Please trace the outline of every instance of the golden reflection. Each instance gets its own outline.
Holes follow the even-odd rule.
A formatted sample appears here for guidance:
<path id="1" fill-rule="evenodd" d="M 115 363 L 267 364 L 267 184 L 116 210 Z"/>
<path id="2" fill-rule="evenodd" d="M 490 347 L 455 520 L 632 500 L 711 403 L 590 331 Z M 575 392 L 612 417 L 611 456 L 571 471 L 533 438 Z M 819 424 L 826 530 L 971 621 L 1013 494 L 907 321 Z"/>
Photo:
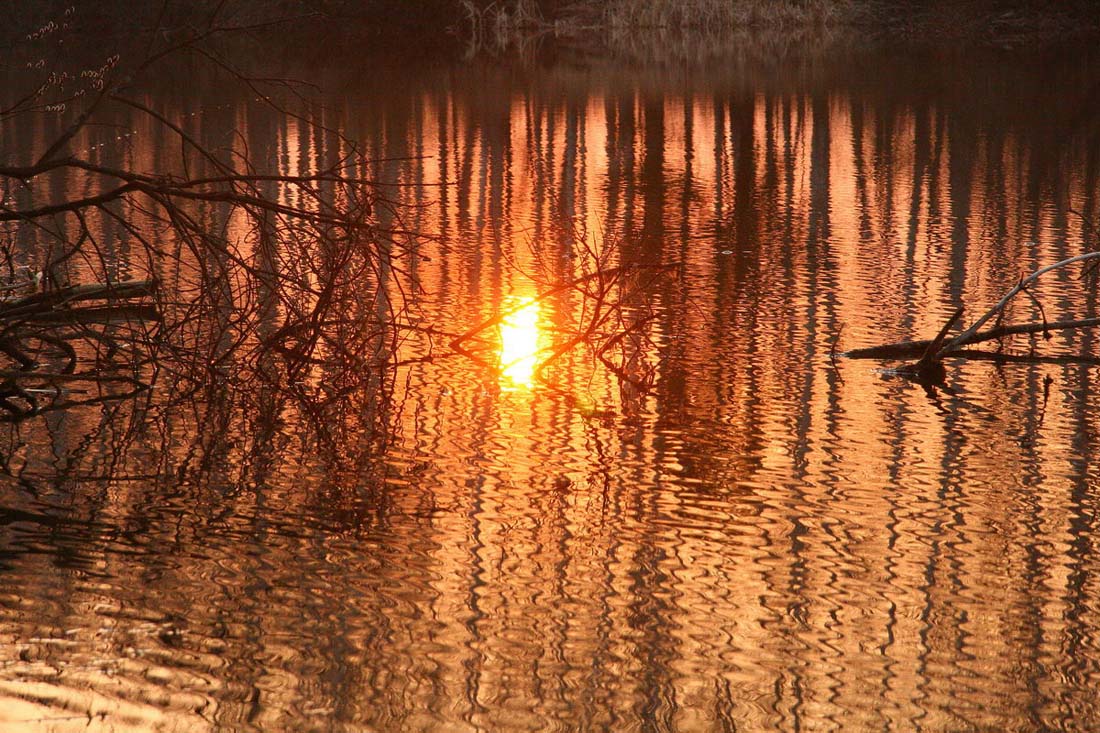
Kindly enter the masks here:
<path id="1" fill-rule="evenodd" d="M 539 317 L 539 303 L 528 297 L 512 297 L 505 301 L 505 307 L 509 312 L 501 319 L 500 334 L 501 343 L 499 360 L 501 376 L 511 386 L 522 388 L 529 388 L 533 385 L 540 334 L 538 325 Z"/>

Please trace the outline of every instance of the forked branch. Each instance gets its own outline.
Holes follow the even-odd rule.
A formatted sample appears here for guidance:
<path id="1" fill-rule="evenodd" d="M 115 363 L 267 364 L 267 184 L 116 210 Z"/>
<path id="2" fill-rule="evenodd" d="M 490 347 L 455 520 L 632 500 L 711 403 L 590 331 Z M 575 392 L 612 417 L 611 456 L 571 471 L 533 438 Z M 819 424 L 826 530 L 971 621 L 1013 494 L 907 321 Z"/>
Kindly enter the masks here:
<path id="1" fill-rule="evenodd" d="M 976 352 L 967 348 L 983 342 L 1002 339 L 1006 336 L 1079 330 L 1100 327 L 1100 318 L 1095 317 L 1049 322 L 1045 321 L 1008 325 L 1004 323 L 983 331 L 982 327 L 994 319 L 1003 320 L 1008 306 L 1019 293 L 1027 293 L 1042 308 L 1029 288 L 1043 276 L 1075 265 L 1100 260 L 1100 251 L 1073 256 L 1041 268 L 1024 277 L 993 306 L 963 331 L 948 341 L 946 336 L 962 314 L 962 308 L 958 309 L 935 339 L 899 342 L 848 351 L 842 354 L 849 358 L 868 359 L 905 359 L 919 357 L 918 362 L 902 367 L 898 372 L 924 378 L 936 371 L 946 357 L 975 358 L 977 353 L 995 356 L 989 352 Z M 1048 357 L 1011 355 L 1011 361 L 1028 360 L 1049 361 Z M 1087 354 L 1084 359 L 1091 362 Z"/>

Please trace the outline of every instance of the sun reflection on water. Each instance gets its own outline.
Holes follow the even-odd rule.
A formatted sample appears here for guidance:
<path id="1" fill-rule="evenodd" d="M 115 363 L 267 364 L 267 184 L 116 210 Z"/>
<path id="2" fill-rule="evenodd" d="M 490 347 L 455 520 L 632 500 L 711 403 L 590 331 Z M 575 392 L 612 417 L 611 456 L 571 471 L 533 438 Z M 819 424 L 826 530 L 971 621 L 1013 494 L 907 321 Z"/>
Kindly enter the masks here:
<path id="1" fill-rule="evenodd" d="M 531 298 L 513 297 L 505 301 L 505 308 L 512 311 L 501 320 L 500 333 L 501 347 L 499 361 L 502 379 L 510 386 L 518 388 L 529 388 L 533 385 L 536 363 L 536 356 L 539 346 L 539 303 Z"/>

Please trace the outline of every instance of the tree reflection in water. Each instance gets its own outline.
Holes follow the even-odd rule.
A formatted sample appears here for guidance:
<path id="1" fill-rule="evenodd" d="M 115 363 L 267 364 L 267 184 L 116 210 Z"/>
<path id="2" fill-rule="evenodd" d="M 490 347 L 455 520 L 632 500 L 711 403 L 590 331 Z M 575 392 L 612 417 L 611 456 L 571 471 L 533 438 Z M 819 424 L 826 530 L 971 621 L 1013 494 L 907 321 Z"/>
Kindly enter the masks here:
<path id="1" fill-rule="evenodd" d="M 855 55 L 760 66 L 739 57 L 701 69 L 559 65 L 534 74 L 478 65 L 353 91 L 324 110 L 345 137 L 362 141 L 367 177 L 395 182 L 397 206 L 372 222 L 385 231 L 429 231 L 435 238 L 407 239 L 342 291 L 335 330 L 363 347 L 342 352 L 343 336 L 312 352 L 302 334 L 256 358 L 212 364 L 204 391 L 174 395 L 170 375 L 144 399 L 56 413 L 7 427 L 5 467 L 2 714 L 19 721 L 89 711 L 94 725 L 212 729 L 372 728 L 381 730 L 672 729 L 1075 729 L 1100 723 L 1094 687 L 1100 644 L 1096 554 L 1098 397 L 1092 368 L 1064 363 L 953 369 L 938 401 L 863 364 L 828 361 L 843 323 L 844 348 L 933 333 L 962 301 L 991 303 L 1025 272 L 1066 257 L 1091 241 L 1075 211 L 1100 211 L 1100 129 L 1078 113 L 1097 67 L 1058 57 L 1012 67 L 976 52 L 965 59 Z M 256 156 L 299 174 L 341 147 L 340 139 L 242 99 L 193 134 L 235 126 Z M 527 390 L 499 389 L 506 294 L 535 294 L 547 350 Z M 1047 313 L 1095 313 L 1096 293 L 1083 291 Z M 254 326 L 262 339 L 280 332 L 285 303 L 275 303 Z M 374 330 L 399 303 L 413 303 L 396 334 Z M 323 252 L 293 276 L 315 288 L 326 268 Z M 1096 354 L 1095 335 L 1083 333 L 1051 346 Z M 402 367 L 340 371 L 365 353 Z M 179 89 L 163 103 L 184 110 L 204 103 Z M 96 236 L 118 246 L 125 234 L 109 219 Z M 151 144 L 137 151 L 157 170 L 167 149 Z M 227 294 L 216 311 L 233 325 L 233 299 Z M 577 231 L 606 232 L 588 247 Z"/>

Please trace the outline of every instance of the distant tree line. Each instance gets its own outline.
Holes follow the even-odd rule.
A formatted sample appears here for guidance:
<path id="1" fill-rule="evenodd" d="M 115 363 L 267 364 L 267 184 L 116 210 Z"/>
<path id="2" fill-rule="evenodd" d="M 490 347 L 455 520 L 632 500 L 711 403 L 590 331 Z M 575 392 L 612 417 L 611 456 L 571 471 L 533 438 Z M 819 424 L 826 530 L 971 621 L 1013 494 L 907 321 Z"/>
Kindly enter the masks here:
<path id="1" fill-rule="evenodd" d="M 85 38 L 100 41 L 142 29 L 169 29 L 200 25 L 216 10 L 222 18 L 234 18 L 244 27 L 293 20 L 298 29 L 363 34 L 405 45 L 410 36 L 422 39 L 462 38 L 471 32 L 476 18 L 528 22 L 532 20 L 560 28 L 579 21 L 587 27 L 622 21 L 647 25 L 704 26 L 711 30 L 748 21 L 753 24 L 786 23 L 799 18 L 891 28 L 901 27 L 927 34 L 996 33 L 998 29 L 1011 33 L 1075 31 L 1097 27 L 1096 0 L 297 0 L 173 0 L 135 3 L 131 0 L 0 0 L 5 22 L 0 25 L 0 42 L 10 48 L 35 29 L 67 17 Z"/>
<path id="2" fill-rule="evenodd" d="M 805 24 L 855 25 L 884 33 L 929 40 L 1059 39 L 1064 36 L 1096 32 L 1100 27 L 1096 0 L 256 0 L 173 0 L 146 2 L 127 0 L 39 0 L 0 0 L 4 21 L 0 26 L 0 44 L 15 47 L 29 33 L 49 23 L 65 20 L 76 25 L 72 43 L 100 44 L 157 28 L 167 33 L 203 25 L 212 11 L 249 29 L 291 21 L 298 43 L 321 34 L 370 39 L 373 50 L 413 56 L 460 46 L 472 36 L 506 28 L 510 32 L 545 29 L 597 31 L 604 26 L 655 26 L 719 31 L 754 26 Z"/>

